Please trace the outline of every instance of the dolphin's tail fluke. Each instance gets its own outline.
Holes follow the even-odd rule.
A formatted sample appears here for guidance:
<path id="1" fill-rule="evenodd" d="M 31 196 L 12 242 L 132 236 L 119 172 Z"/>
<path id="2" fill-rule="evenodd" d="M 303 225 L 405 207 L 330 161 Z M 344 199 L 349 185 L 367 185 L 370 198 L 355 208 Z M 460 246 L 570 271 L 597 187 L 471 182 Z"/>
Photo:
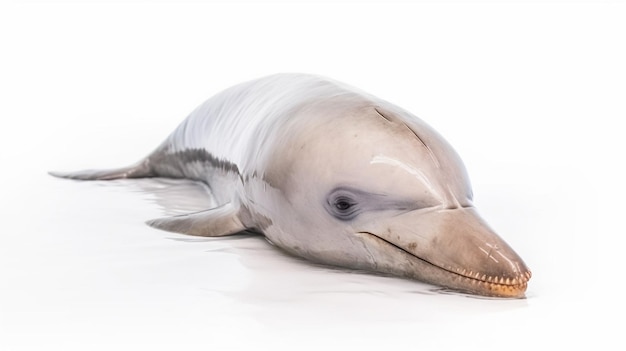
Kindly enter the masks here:
<path id="1" fill-rule="evenodd" d="M 109 180 L 129 178 L 143 178 L 156 176 L 149 165 L 148 161 L 144 161 L 132 166 L 113 169 L 101 170 L 84 170 L 72 172 L 54 172 L 56 171 L 49 172 L 49 174 L 56 177 L 80 180 Z"/>

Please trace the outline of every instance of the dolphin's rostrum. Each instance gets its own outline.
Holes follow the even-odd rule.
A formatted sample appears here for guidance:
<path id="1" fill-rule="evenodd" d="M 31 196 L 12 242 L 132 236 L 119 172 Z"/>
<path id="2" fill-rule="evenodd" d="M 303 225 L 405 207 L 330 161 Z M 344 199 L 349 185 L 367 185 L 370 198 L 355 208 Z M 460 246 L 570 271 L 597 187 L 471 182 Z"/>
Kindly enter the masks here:
<path id="1" fill-rule="evenodd" d="M 300 74 L 278 74 L 234 86 L 216 95 L 197 108 L 155 151 L 133 166 L 111 170 L 91 170 L 68 173 L 51 173 L 58 177 L 86 180 L 151 177 L 187 178 L 204 182 L 208 185 L 219 206 L 202 212 L 153 220 L 148 223 L 156 228 L 193 235 L 220 236 L 251 230 L 261 232 L 274 244 L 295 255 L 326 264 L 375 271 L 412 278 L 452 289 L 489 296 L 523 297 L 531 274 L 522 259 L 480 218 L 472 204 L 472 191 L 464 166 L 455 151 L 440 135 L 414 115 L 385 101 L 330 79 Z"/>

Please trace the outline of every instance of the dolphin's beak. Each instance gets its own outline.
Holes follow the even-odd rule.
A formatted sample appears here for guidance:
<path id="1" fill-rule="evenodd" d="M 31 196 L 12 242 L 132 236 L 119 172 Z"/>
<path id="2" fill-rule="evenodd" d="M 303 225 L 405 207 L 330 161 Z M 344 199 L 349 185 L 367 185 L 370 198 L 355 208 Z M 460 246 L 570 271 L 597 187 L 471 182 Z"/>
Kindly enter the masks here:
<path id="1" fill-rule="evenodd" d="M 412 211 L 396 216 L 372 222 L 357 233 L 363 240 L 372 257 L 376 270 L 407 276 L 437 285 L 481 295 L 507 297 L 523 297 L 531 274 L 523 261 L 487 224 L 472 207 L 451 209 L 429 209 Z"/>

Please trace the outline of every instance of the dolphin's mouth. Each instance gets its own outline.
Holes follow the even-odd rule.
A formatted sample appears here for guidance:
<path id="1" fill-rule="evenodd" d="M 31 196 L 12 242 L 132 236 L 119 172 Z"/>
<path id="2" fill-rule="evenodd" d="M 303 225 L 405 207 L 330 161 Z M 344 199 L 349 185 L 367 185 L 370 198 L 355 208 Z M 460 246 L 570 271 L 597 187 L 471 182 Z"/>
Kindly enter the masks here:
<path id="1" fill-rule="evenodd" d="M 356 234 L 366 235 L 393 247 L 414 258 L 431 268 L 438 271 L 437 275 L 438 279 L 427 279 L 428 283 L 440 285 L 460 291 L 488 296 L 501 297 L 512 297 L 523 298 L 527 287 L 527 283 L 531 277 L 531 272 L 527 271 L 519 274 L 513 278 L 508 278 L 488 275 L 465 268 L 459 267 L 442 267 L 414 254 L 406 249 L 375 234 L 367 231 L 360 231 Z"/>

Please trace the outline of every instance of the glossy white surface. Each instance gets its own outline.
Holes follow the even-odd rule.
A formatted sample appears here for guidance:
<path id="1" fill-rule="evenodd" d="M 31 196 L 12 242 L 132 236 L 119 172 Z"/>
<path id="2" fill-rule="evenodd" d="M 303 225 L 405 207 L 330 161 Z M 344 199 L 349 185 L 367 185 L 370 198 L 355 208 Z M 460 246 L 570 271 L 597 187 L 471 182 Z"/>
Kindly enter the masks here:
<path id="1" fill-rule="evenodd" d="M 360 5 L 289 7 L 267 4 L 246 10 L 239 6 L 59 5 L 1 5 L 0 31 L 5 47 L 2 62 L 0 209 L 3 221 L 0 250 L 0 350 L 255 349 L 465 349 L 508 349 L 567 348 L 619 349 L 621 345 L 619 317 L 625 312 L 622 296 L 623 182 L 621 128 L 615 123 L 626 114 L 623 104 L 626 56 L 623 49 L 625 8 L 620 4 L 550 5 Z M 199 239 L 152 230 L 142 221 L 165 214 L 164 205 L 183 211 L 204 206 L 206 199 L 184 196 L 191 187 L 153 182 L 80 183 L 55 179 L 44 174 L 47 170 L 92 167 L 113 167 L 133 162 L 152 150 L 193 108 L 218 90 L 243 80 L 279 71 L 301 71 L 324 74 L 353 84 L 410 110 L 436 128 L 458 150 L 467 166 L 480 212 L 525 260 L 533 271 L 526 300 L 492 300 L 431 291 L 431 287 L 407 280 L 329 269 L 285 256 L 259 238 Z"/>

